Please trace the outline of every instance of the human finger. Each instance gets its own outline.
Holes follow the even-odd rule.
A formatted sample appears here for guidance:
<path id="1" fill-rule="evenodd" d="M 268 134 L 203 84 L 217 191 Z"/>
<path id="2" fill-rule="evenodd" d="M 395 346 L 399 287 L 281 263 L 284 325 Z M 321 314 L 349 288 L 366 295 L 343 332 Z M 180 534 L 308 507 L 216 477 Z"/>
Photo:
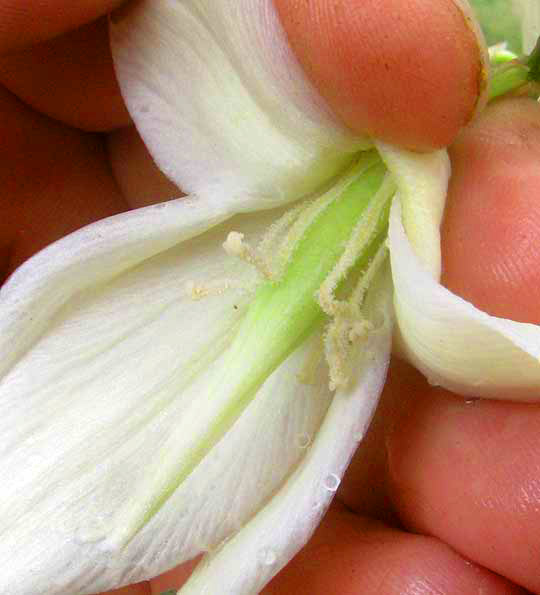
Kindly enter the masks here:
<path id="1" fill-rule="evenodd" d="M 133 125 L 116 131 L 107 136 L 107 148 L 113 174 L 122 193 L 132 208 L 136 208 L 170 199 L 177 198 L 182 195 L 181 191 L 161 172 L 150 156 L 140 136 Z"/>
<path id="2" fill-rule="evenodd" d="M 107 18 L 103 18 L 56 37 L 25 49 L 0 56 L 0 82 L 19 98 L 37 111 L 75 127 L 87 130 L 102 131 L 129 125 L 130 118 L 122 100 L 114 72 L 108 40 Z"/>
<path id="3" fill-rule="evenodd" d="M 453 171 L 443 230 L 443 283 L 478 307 L 493 315 L 540 324 L 540 200 L 540 105 L 532 99 L 524 98 L 502 101 L 489 107 L 480 120 L 465 131 L 451 149 Z"/>
<path id="4" fill-rule="evenodd" d="M 444 593 L 448 595 L 461 595 L 465 593 L 483 593 L 487 595 L 515 595 L 523 591 L 507 581 L 482 568 L 475 566 L 455 553 L 446 545 L 434 538 L 410 534 L 390 528 L 373 520 L 359 517 L 337 506 L 330 511 L 310 542 L 300 553 L 263 591 L 263 595 L 284 595 L 292 593 L 308 593 L 312 595 L 325 595 L 329 593 L 375 595 L 403 595 L 417 593 Z"/>
<path id="5" fill-rule="evenodd" d="M 292 47 L 307 74 L 333 110 L 352 129 L 407 147 L 425 149 L 447 145 L 472 117 L 484 88 L 486 73 L 481 40 L 464 1 L 438 0 L 427 3 L 422 0 L 365 0 L 358 2 L 347 0 L 275 0 L 283 24 Z"/>
<path id="6" fill-rule="evenodd" d="M 307 593 L 314 595 L 333 593 L 344 595 L 361 593 L 365 595 L 401 595 L 416 593 L 423 587 L 422 593 L 444 593 L 448 595 L 482 592 L 486 595 L 518 595 L 523 591 L 487 570 L 477 567 L 455 553 L 447 546 L 433 538 L 409 534 L 388 527 L 381 523 L 352 514 L 337 502 L 331 509 L 310 541 L 285 569 L 281 571 L 261 593 L 261 595 L 284 595 L 292 593 Z M 151 582 L 153 595 L 158 595 L 165 590 L 175 590 L 181 588 L 193 567 L 184 565 Z"/>
<path id="7" fill-rule="evenodd" d="M 107 13 L 120 4 L 124 0 L 78 0 L 74 2 L 70 0 L 27 0 L 22 2 L 18 0 L 0 0 L 0 55 L 39 42 L 46 40 L 90 22 Z"/>
<path id="8" fill-rule="evenodd" d="M 540 406 L 532 404 L 464 400 L 445 391 L 424 384 L 415 394 L 395 394 L 393 428 L 387 439 L 392 498 L 406 527 L 438 537 L 463 555 L 535 592 L 540 593 L 538 566 L 540 523 Z M 522 99 L 502 102 L 490 107 L 474 126 L 464 132 L 452 150 L 454 171 L 443 235 L 445 284 L 491 314 L 536 323 L 540 320 L 537 283 L 540 264 L 540 173 L 537 165 L 540 155 L 540 106 L 532 100 Z"/>
<path id="9" fill-rule="evenodd" d="M 0 202 L 0 263 L 3 267 L 0 271 L 0 277 L 4 276 L 38 250 L 55 240 L 95 220 L 126 210 L 128 206 L 121 195 L 110 172 L 102 139 L 99 135 L 84 134 L 37 114 L 0 87 L 0 118 L 3 123 L 2 138 L 4 156 L 0 164 L 0 183 L 3 192 Z"/>

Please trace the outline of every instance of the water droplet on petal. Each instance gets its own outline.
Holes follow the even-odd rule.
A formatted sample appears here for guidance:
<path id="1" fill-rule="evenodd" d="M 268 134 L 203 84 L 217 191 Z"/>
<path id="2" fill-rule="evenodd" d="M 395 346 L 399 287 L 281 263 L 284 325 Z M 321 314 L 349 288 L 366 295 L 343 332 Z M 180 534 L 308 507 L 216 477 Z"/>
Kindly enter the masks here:
<path id="1" fill-rule="evenodd" d="M 324 485 L 325 489 L 331 492 L 336 492 L 341 482 L 341 480 L 336 474 L 332 473 L 327 476 L 324 481 Z"/>
<path id="2" fill-rule="evenodd" d="M 477 398 L 472 397 L 474 398 L 469 398 L 465 400 L 465 404 L 468 405 L 472 405 L 476 403 L 476 402 L 480 400 L 481 399 Z"/>
<path id="3" fill-rule="evenodd" d="M 276 553 L 272 549 L 264 548 L 258 552 L 258 557 L 261 563 L 266 566 L 270 566 L 274 565 L 277 559 Z"/>
<path id="4" fill-rule="evenodd" d="M 297 436 L 297 444 L 300 449 L 305 449 L 309 447 L 311 443 L 311 437 L 308 433 L 303 433 Z"/>

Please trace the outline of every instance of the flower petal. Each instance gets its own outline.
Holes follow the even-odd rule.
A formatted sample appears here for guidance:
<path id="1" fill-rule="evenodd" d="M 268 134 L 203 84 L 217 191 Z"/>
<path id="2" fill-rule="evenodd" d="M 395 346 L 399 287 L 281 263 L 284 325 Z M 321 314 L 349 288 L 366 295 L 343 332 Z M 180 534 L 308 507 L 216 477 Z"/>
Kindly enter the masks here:
<path id="1" fill-rule="evenodd" d="M 111 19 L 110 35 L 116 72 L 126 104 L 145 143 L 156 162 L 166 175 L 185 191 L 205 195 L 219 189 L 237 211 L 270 208 L 311 193 L 344 169 L 357 149 L 367 146 L 367 140 L 355 138 L 336 121 L 306 78 L 291 51 L 271 0 L 239 0 L 232 2 L 209 0 L 143 0 L 127 5 Z"/>
<path id="2" fill-rule="evenodd" d="M 309 539 L 336 491 L 350 459 L 368 427 L 385 380 L 391 344 L 391 295 L 389 279 L 384 279 L 370 294 L 371 320 L 377 324 L 377 330 L 370 335 L 367 343 L 359 346 L 354 380 L 350 388 L 336 394 L 310 451 L 284 485 L 261 511 L 235 535 L 203 560 L 187 583 L 179 592 L 183 595 L 199 595 L 203 593 L 229 595 L 247 595 L 259 592 L 270 579 L 286 564 Z"/>
<path id="3" fill-rule="evenodd" d="M 252 285 L 255 274 L 246 264 L 227 256 L 220 246 L 228 232 L 222 225 L 185 243 L 177 243 L 209 225 L 207 201 L 201 215 L 191 200 L 180 200 L 116 217 L 93 225 L 51 246 L 18 270 L 0 295 L 5 334 L 0 335 L 0 361 L 8 357 L 15 343 L 18 352 L 0 376 L 0 473 L 4 480 L 0 510 L 0 557 L 3 561 L 0 590 L 15 595 L 71 595 L 93 593 L 151 577 L 217 544 L 243 524 L 274 492 L 306 452 L 307 439 L 317 432 L 330 400 L 325 366 L 315 367 L 310 385 L 296 377 L 317 346 L 317 336 L 290 356 L 266 382 L 240 419 L 128 546 L 118 552 L 108 549 L 107 537 L 115 527 L 117 512 L 135 492 L 185 408 L 196 399 L 205 398 L 206 372 L 218 363 L 247 299 L 245 289 L 234 286 L 223 292 L 223 284 L 233 279 Z M 235 218 L 234 227 L 248 237 L 259 237 L 276 213 Z M 210 290 L 205 299 L 193 300 L 193 286 Z M 213 222 L 224 216 L 215 212 Z"/>
<path id="4" fill-rule="evenodd" d="M 400 203 L 396 199 L 391 210 L 389 240 L 395 293 L 394 302 L 402 346 L 406 356 L 432 383 L 464 395 L 535 401 L 540 400 L 540 327 L 490 316 L 449 291 L 437 282 L 422 264 L 406 234 L 401 219 Z"/>
<path id="5" fill-rule="evenodd" d="M 2 343 L 0 362 L 0 376 L 6 373 L 13 364 L 46 329 L 53 314 L 78 292 L 105 283 L 120 273 L 183 241 L 200 234 L 231 216 L 219 201 L 214 199 L 201 201 L 190 197 L 125 213 L 86 227 L 47 247 L 17 269 L 6 284 L 0 290 L 0 305 L 2 313 L 0 320 L 0 336 Z"/>
<path id="6" fill-rule="evenodd" d="M 400 200 L 404 225 L 409 240 L 422 263 L 435 279 L 439 280 L 441 271 L 440 227 L 445 205 L 450 169 L 450 161 L 445 150 L 421 154 L 399 149 L 378 141 L 376 145 L 385 163 L 394 176 L 398 187 L 397 196 Z"/>
<path id="7" fill-rule="evenodd" d="M 533 49 L 540 35 L 540 3 L 536 0 L 512 0 L 518 14 L 521 18 L 523 41 L 523 51 L 526 53 L 530 53 Z"/>

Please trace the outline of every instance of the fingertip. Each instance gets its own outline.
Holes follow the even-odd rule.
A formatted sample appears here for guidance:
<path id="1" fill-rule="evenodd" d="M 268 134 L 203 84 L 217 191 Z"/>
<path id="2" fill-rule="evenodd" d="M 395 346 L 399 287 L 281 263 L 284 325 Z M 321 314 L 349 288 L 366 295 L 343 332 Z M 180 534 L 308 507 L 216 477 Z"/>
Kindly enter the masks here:
<path id="1" fill-rule="evenodd" d="M 447 0 L 427 3 L 423 0 L 365 0 L 361 2 L 346 0 L 276 0 L 276 6 L 292 47 L 307 75 L 335 112 L 349 128 L 408 148 L 427 149 L 448 145 L 458 132 L 472 117 L 486 85 L 486 67 L 483 42 L 462 4 Z"/>
<path id="2" fill-rule="evenodd" d="M 469 563 L 456 554 L 447 546 L 433 538 L 409 534 L 389 528 L 382 524 L 350 513 L 342 508 L 333 507 L 312 539 L 300 554 L 263 590 L 262 595 L 286 595 L 292 593 L 308 593 L 312 595 L 325 595 L 329 593 L 375 595 L 382 593 L 389 595 L 402 595 L 406 593 L 444 593 L 448 595 L 483 592 L 487 595 L 509 595 L 518 592 L 507 581 Z"/>
<path id="3" fill-rule="evenodd" d="M 393 501 L 405 526 L 413 531 L 435 536 L 465 557 L 535 592 L 540 589 L 540 583 L 535 560 L 539 525 L 538 510 L 539 504 L 538 467 L 540 411 L 536 405 L 483 400 L 465 400 L 444 390 L 430 387 L 426 383 L 424 389 L 407 401 L 406 409 L 397 417 L 393 432 L 388 437 L 389 482 Z"/>
<path id="4" fill-rule="evenodd" d="M 101 136 L 82 133 L 37 114 L 0 87 L 0 115 L 4 115 L 3 139 L 5 157 L 0 164 L 0 185 L 4 192 L 4 199 L 0 201 L 0 260 L 8 261 L 7 271 L 1 271 L 9 273 L 33 254 L 47 245 L 75 230 L 94 221 L 126 210 L 128 206 L 118 190 L 111 174 Z"/>
<path id="5" fill-rule="evenodd" d="M 124 0 L 78 0 L 74 2 L 70 0 L 54 0 L 35 2 L 20 2 L 20 0 L 0 0 L 0 54 L 20 49 L 34 43 L 44 41 L 82 25 L 90 22 L 106 14 L 120 4 Z"/>
<path id="6" fill-rule="evenodd" d="M 540 324 L 540 204 L 538 199 L 540 189 L 540 105 L 531 99 L 512 99 L 490 105 L 476 122 L 463 131 L 450 151 L 453 171 L 442 232 L 443 284 L 451 290 L 490 314 L 523 322 Z"/>

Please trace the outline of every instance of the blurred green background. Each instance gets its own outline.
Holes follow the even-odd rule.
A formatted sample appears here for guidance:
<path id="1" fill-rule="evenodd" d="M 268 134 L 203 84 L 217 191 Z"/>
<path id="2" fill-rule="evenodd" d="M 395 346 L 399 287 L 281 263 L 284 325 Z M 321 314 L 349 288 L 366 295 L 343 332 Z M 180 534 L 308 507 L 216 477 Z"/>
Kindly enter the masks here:
<path id="1" fill-rule="evenodd" d="M 511 0 L 470 0 L 484 31 L 488 45 L 492 45 L 504 41 L 508 41 L 508 49 L 521 54 L 521 30 L 519 20 L 513 10 Z"/>

